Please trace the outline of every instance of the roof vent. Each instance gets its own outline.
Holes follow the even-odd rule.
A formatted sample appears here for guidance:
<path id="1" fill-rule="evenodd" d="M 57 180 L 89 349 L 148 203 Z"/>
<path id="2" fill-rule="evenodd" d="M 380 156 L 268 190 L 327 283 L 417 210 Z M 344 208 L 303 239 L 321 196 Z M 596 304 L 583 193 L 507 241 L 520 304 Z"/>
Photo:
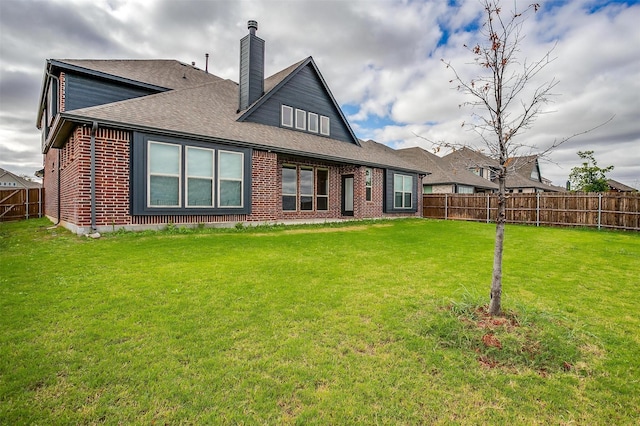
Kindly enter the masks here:
<path id="1" fill-rule="evenodd" d="M 258 24 L 257 21 L 253 20 L 249 20 L 247 25 L 251 35 L 254 35 L 258 28 Z"/>

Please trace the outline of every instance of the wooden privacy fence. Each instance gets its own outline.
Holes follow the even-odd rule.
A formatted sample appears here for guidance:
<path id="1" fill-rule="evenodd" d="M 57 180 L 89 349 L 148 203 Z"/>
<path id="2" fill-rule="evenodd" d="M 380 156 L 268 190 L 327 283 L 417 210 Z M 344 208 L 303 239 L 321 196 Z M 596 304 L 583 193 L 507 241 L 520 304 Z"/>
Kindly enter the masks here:
<path id="1" fill-rule="evenodd" d="M 534 193 L 530 194 L 507 194 L 506 221 L 510 223 L 532 224 L 538 226 L 579 226 L 640 231 L 640 193 Z M 497 194 L 424 194 L 423 199 L 423 217 L 428 218 L 495 222 L 497 211 Z"/>
<path id="2" fill-rule="evenodd" d="M 44 213 L 44 188 L 32 188 L 28 189 L 22 188 L 15 188 L 11 189 L 0 189 L 0 221 L 10 221 L 42 217 Z"/>

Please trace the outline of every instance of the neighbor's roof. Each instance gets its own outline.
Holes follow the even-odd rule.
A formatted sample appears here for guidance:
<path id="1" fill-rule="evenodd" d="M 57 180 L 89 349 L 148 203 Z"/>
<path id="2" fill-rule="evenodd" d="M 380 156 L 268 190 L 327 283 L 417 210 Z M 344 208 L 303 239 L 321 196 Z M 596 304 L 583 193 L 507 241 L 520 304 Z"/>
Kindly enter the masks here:
<path id="1" fill-rule="evenodd" d="M 431 153 L 419 147 L 401 149 L 397 152 L 406 159 L 410 160 L 417 166 L 427 170 L 430 174 L 423 178 L 423 184 L 431 185 L 446 184 L 457 184 L 486 189 L 498 189 L 498 185 L 489 180 L 476 175 L 464 167 L 457 167 L 453 165 L 446 159 Z"/>
<path id="2" fill-rule="evenodd" d="M 382 167 L 393 167 L 404 171 L 425 172 L 401 157 L 392 149 L 377 149 L 371 144 L 360 146 L 326 137 L 257 123 L 236 121 L 245 111 L 237 112 L 238 102 L 238 85 L 234 81 L 215 78 L 204 84 L 159 93 L 108 104 L 63 112 L 57 116 L 52 133 L 59 135 L 53 142 L 56 147 L 62 146 L 67 134 L 76 123 L 89 123 L 96 121 L 101 125 L 112 127 L 197 138 L 324 160 Z M 270 87 L 275 87 L 291 72 L 299 66 L 302 62 L 295 64 L 267 79 Z M 127 67 L 120 66 L 120 72 Z"/>
<path id="3" fill-rule="evenodd" d="M 612 179 L 607 179 L 607 184 L 613 189 L 623 192 L 635 192 L 638 190 L 637 189 L 621 183 L 617 181 Z"/>
<path id="4" fill-rule="evenodd" d="M 16 182 L 16 187 L 25 188 L 40 188 L 43 186 L 37 182 L 33 182 L 23 178 L 11 172 L 4 169 L 0 168 L 0 181 L 7 182 Z"/>
<path id="5" fill-rule="evenodd" d="M 464 147 L 454 151 L 443 157 L 445 159 L 455 166 L 468 168 L 477 167 L 499 169 L 500 165 L 498 161 L 486 155 L 479 151 L 474 150 Z"/>

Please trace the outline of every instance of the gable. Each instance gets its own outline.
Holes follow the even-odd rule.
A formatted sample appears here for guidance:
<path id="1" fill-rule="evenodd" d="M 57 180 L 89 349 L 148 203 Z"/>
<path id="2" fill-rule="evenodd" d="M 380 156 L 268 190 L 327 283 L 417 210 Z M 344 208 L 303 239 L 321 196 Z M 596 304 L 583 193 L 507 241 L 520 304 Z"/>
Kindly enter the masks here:
<path id="1" fill-rule="evenodd" d="M 276 127 L 281 127 L 281 110 L 284 105 L 310 113 L 328 117 L 330 121 L 330 138 L 359 145 L 358 141 L 355 137 L 344 116 L 333 98 L 321 76 L 310 58 L 294 71 L 270 92 L 239 118 L 239 121 L 245 121 L 263 124 Z M 299 132 L 292 128 L 291 132 Z"/>

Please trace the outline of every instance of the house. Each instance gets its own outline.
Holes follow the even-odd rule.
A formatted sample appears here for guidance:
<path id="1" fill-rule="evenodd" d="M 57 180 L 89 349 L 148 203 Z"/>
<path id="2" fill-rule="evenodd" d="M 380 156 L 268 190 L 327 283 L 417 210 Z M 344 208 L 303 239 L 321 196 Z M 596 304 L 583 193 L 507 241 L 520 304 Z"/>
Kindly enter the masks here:
<path id="1" fill-rule="evenodd" d="M 389 148 L 372 141 L 358 140 L 311 56 L 264 79 L 264 41 L 256 36 L 257 22 L 249 21 L 249 32 L 240 42 L 239 84 L 213 75 L 193 66 L 170 60 L 47 60 L 43 81 L 37 123 L 41 130 L 47 217 L 78 233 L 124 229 L 159 228 L 171 223 L 188 225 L 340 220 L 354 218 L 408 217 L 421 215 L 421 179 L 425 172 Z"/>
<path id="2" fill-rule="evenodd" d="M 479 193 L 489 193 L 497 191 L 498 185 L 487 178 L 482 177 L 465 167 L 458 167 L 451 163 L 448 158 L 440 157 L 421 148 L 417 147 L 402 149 L 397 150 L 398 154 L 415 163 L 417 167 L 428 170 L 429 174 L 423 177 L 422 181 L 424 194 L 439 193 L 464 193 L 468 194 Z"/>
<path id="3" fill-rule="evenodd" d="M 541 174 L 537 155 L 513 157 L 507 159 L 504 166 L 507 167 L 507 175 L 505 185 L 508 193 L 562 192 L 565 189 L 545 183 L 545 180 Z M 482 178 L 490 181 L 496 184 L 497 191 L 497 177 L 500 167 L 500 163 L 496 160 L 486 155 L 481 152 L 465 147 L 454 151 L 442 158 L 447 159 L 452 166 L 453 170 L 465 169 Z"/>
<path id="4" fill-rule="evenodd" d="M 531 156 L 514 157 L 507 159 L 505 165 L 508 169 L 506 181 L 506 187 L 508 192 L 515 193 L 559 192 L 566 192 L 564 188 L 551 185 L 544 182 L 545 180 L 541 174 L 537 155 L 529 155 Z"/>
<path id="5" fill-rule="evenodd" d="M 41 183 L 34 182 L 19 176 L 11 172 L 4 169 L 0 168 L 0 189 L 37 189 L 42 187 Z"/>
<path id="6" fill-rule="evenodd" d="M 609 192 L 637 192 L 638 190 L 634 188 L 624 184 L 612 179 L 607 179 L 608 191 Z"/>

